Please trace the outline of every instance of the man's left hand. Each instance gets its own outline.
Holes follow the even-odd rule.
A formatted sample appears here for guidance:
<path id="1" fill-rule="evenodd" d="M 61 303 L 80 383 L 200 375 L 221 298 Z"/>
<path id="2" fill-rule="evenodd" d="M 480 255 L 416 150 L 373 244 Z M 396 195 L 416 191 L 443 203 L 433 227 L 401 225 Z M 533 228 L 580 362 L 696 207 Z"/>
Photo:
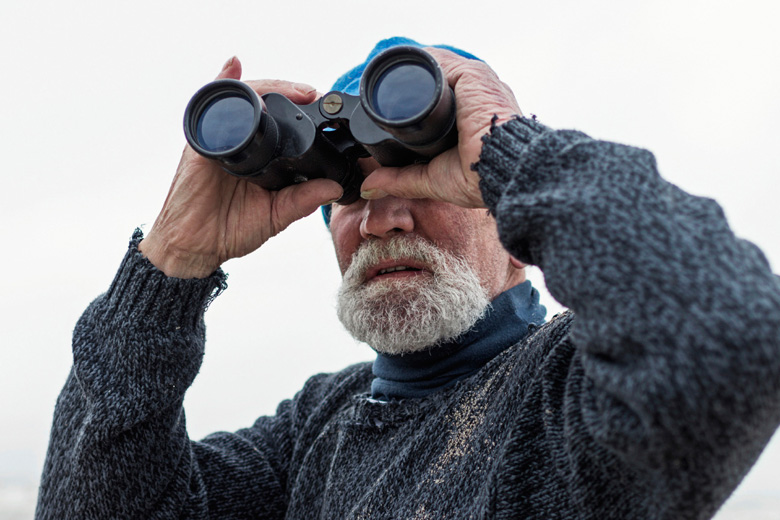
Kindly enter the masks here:
<path id="1" fill-rule="evenodd" d="M 403 167 L 380 167 L 366 178 L 361 189 L 361 196 L 366 199 L 377 199 L 389 195 L 404 198 L 426 198 L 448 202 L 467 208 L 485 207 L 479 187 L 479 176 L 470 166 L 478 161 L 482 146 L 482 137 L 490 131 L 493 118 L 497 116 L 496 124 L 500 124 L 521 113 L 514 95 L 509 87 L 499 79 L 495 72 L 483 62 L 465 58 L 446 50 L 435 48 L 425 48 L 438 61 L 455 95 L 458 136 L 458 145 L 434 158 L 426 164 L 416 164 Z"/>

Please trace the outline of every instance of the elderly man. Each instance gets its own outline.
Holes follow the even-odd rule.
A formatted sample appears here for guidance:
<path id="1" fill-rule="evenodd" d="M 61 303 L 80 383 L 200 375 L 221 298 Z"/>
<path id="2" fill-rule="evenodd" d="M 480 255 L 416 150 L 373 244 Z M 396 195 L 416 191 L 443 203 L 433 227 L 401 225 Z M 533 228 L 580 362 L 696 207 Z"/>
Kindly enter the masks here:
<path id="1" fill-rule="evenodd" d="M 457 99 L 458 146 L 421 165 L 387 169 L 365 158 L 361 201 L 332 207 L 330 227 L 344 281 L 339 296 L 339 317 L 351 333 L 378 351 L 377 361 L 313 377 L 297 395 L 247 429 L 191 442 L 186 432 L 181 402 L 201 363 L 204 337 L 203 310 L 225 283 L 220 264 L 253 251 L 292 222 L 341 197 L 340 185 L 321 178 L 271 193 L 226 174 L 187 148 L 162 211 L 146 238 L 136 233 L 112 286 L 84 313 L 74 333 L 74 367 L 58 402 L 37 512 L 38 518 L 357 518 L 709 519 L 747 473 L 780 421 L 780 282 L 756 247 L 734 237 L 716 203 L 688 195 L 660 178 L 650 152 L 593 139 L 576 131 L 555 131 L 522 116 L 512 93 L 486 64 L 443 49 L 429 49 L 443 68 Z M 551 293 L 571 310 L 543 324 L 544 310 L 523 272 L 527 263 L 542 267 Z M 297 103 L 313 102 L 315 89 L 279 81 L 248 82 L 258 93 L 281 92 Z M 233 58 L 223 67 L 220 78 L 240 78 L 240 63 Z"/>

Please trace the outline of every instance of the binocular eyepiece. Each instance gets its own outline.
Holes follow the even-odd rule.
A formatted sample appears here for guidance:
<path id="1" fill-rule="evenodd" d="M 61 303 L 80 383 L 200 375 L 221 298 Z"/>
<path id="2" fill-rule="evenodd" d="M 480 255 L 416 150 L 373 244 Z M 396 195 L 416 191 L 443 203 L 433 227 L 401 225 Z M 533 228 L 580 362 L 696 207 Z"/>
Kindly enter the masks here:
<path id="1" fill-rule="evenodd" d="M 457 144 L 454 95 L 435 59 L 421 48 L 400 46 L 386 50 L 369 62 L 361 79 L 359 97 L 334 90 L 310 105 L 297 105 L 277 92 L 259 96 L 245 83 L 232 79 L 217 80 L 201 88 L 190 100 L 184 115 L 185 136 L 192 148 L 201 155 L 219 162 L 228 173 L 249 180 L 268 190 L 276 190 L 314 178 L 328 178 L 340 183 L 345 192 L 338 203 L 349 204 L 358 200 L 363 177 L 357 162 L 359 158 L 373 156 L 382 166 L 400 166 L 426 161 Z"/>

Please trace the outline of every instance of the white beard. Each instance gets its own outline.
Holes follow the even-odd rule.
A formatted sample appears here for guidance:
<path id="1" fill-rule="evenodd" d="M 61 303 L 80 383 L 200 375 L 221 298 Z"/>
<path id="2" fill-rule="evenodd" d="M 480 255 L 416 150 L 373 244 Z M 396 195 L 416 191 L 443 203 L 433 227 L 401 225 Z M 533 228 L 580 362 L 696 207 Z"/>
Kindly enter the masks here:
<path id="1" fill-rule="evenodd" d="M 476 272 L 462 259 L 421 238 L 397 237 L 387 242 L 366 241 L 353 256 L 352 261 L 344 276 L 338 295 L 337 313 L 340 320 L 353 337 L 368 344 L 379 353 L 398 355 L 421 351 L 455 338 L 470 329 L 484 314 L 490 303 L 487 292 L 482 286 Z M 386 259 L 401 260 L 415 260 L 425 265 L 431 273 L 403 279 L 376 280 L 364 285 L 367 269 Z"/>

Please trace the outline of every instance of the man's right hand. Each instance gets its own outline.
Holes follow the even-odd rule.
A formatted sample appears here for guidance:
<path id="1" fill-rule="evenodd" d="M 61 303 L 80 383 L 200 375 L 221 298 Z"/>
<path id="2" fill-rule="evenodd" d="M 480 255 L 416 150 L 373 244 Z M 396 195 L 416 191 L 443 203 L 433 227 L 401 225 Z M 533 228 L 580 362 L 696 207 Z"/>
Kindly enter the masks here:
<path id="1" fill-rule="evenodd" d="M 229 259 L 243 256 L 253 251 L 293 222 L 310 214 L 320 206 L 340 198 L 343 190 L 337 182 L 325 179 L 316 179 L 287 187 L 279 191 L 268 191 L 252 183 L 228 174 L 215 162 L 199 155 L 187 144 L 163 207 L 147 236 L 139 245 L 139 251 L 168 276 L 180 278 L 202 278 L 208 276 Z M 314 87 L 277 80 L 262 80 L 246 82 L 260 95 L 270 92 L 281 93 L 297 104 L 306 104 L 315 101 L 318 95 Z M 237 58 L 231 58 L 216 79 L 230 78 L 241 79 L 241 65 Z"/>

